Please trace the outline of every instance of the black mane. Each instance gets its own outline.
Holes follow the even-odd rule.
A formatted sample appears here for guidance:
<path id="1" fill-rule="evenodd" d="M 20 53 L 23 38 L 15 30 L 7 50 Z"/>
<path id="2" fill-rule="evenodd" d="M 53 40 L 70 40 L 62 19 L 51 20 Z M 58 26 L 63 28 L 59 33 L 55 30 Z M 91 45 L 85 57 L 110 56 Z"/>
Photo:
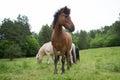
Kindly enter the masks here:
<path id="1" fill-rule="evenodd" d="M 69 15 L 70 14 L 70 10 L 71 9 L 67 8 L 67 6 L 64 7 L 60 9 L 54 14 L 54 19 L 52 24 L 54 29 L 54 25 L 56 24 L 58 17 L 62 12 Z"/>

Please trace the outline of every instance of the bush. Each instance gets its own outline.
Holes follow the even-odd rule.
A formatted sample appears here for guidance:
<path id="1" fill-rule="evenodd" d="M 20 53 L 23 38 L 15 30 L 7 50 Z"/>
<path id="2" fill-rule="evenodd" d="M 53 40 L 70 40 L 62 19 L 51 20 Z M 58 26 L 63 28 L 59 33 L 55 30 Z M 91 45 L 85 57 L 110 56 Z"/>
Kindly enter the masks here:
<path id="1" fill-rule="evenodd" d="M 104 46 L 108 47 L 115 46 L 120 46 L 120 40 L 119 36 L 115 35 L 110 35 L 112 36 L 109 36 L 105 39 L 104 44 Z"/>
<path id="2" fill-rule="evenodd" d="M 90 43 L 90 47 L 92 48 L 96 48 L 103 47 L 104 41 L 105 40 L 101 37 L 96 38 L 92 39 L 92 41 Z"/>
<path id="3" fill-rule="evenodd" d="M 39 44 L 37 40 L 33 37 L 32 36 L 28 36 L 26 40 L 26 44 L 24 48 L 25 48 L 26 52 L 26 56 L 31 57 L 36 55 L 39 49 Z"/>
<path id="4" fill-rule="evenodd" d="M 10 59 L 12 62 L 13 58 L 18 57 L 21 55 L 21 49 L 18 44 L 12 43 L 14 44 L 10 45 L 7 49 L 6 47 L 5 53 L 5 57 Z"/>
<path id="5" fill-rule="evenodd" d="M 7 40 L 1 40 L 0 43 L 0 58 L 4 58 L 5 54 L 5 50 L 11 45 L 11 42 Z"/>

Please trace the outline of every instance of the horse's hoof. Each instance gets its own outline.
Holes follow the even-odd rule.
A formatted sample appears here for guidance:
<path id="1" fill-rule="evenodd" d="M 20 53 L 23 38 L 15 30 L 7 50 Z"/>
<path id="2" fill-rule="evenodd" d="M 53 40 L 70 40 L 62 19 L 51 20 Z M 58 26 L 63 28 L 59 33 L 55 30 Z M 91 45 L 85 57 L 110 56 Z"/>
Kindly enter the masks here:
<path id="1" fill-rule="evenodd" d="M 57 74 L 55 71 L 54 74 Z"/>
<path id="2" fill-rule="evenodd" d="M 66 72 L 61 72 L 61 74 L 64 74 Z"/>
<path id="3" fill-rule="evenodd" d="M 70 67 L 71 66 L 67 67 L 67 70 L 71 69 L 70 68 Z"/>
<path id="4" fill-rule="evenodd" d="M 54 74 L 57 74 L 57 71 L 54 71 Z"/>

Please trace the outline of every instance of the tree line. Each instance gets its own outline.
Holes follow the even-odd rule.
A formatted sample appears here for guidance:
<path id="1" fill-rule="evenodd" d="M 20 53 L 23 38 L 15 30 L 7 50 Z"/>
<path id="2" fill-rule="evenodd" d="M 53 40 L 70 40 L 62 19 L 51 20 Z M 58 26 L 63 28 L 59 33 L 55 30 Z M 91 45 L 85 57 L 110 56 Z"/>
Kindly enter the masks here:
<path id="1" fill-rule="evenodd" d="M 31 57 L 36 55 L 40 47 L 45 43 L 49 41 L 50 41 L 52 30 L 52 26 L 47 24 L 42 26 L 41 31 L 40 29 L 39 33 L 31 32 L 30 29 L 30 24 L 28 22 L 29 20 L 27 16 L 24 16 L 18 15 L 17 19 L 15 20 L 6 19 L 6 18 L 3 20 L 1 25 L 0 26 L 0 58 L 10 58 L 8 59 L 13 60 L 13 58 L 20 57 Z M 83 30 L 78 31 L 73 33 L 71 33 L 73 41 L 73 42 L 78 48 L 82 50 L 83 49 L 93 48 L 106 47 L 116 46 L 120 46 L 120 21 L 115 21 L 112 25 L 108 26 L 101 27 L 100 29 L 92 30 L 91 30 L 88 32 L 87 32 Z"/>
<path id="2" fill-rule="evenodd" d="M 30 32 L 30 25 L 29 25 L 27 16 L 23 16 L 19 15 L 17 18 L 17 20 L 11 20 L 8 18 L 9 19 L 5 19 L 3 20 L 1 25 L 0 26 L 0 34 L 1 36 L 5 35 L 4 36 L 3 38 L 0 38 L 0 58 L 9 58 L 11 60 L 16 57 L 28 57 L 35 56 L 35 53 L 36 55 L 38 48 L 39 50 L 39 44 L 37 40 L 33 35 L 32 37 L 32 32 Z"/>

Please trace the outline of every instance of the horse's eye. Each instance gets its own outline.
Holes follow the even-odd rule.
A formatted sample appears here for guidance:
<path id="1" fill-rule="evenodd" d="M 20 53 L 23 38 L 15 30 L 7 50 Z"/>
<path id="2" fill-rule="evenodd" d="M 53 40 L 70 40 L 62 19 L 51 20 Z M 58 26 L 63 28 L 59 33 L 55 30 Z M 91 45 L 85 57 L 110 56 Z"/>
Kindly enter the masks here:
<path id="1" fill-rule="evenodd" d="M 66 19 L 68 16 L 65 16 Z"/>

